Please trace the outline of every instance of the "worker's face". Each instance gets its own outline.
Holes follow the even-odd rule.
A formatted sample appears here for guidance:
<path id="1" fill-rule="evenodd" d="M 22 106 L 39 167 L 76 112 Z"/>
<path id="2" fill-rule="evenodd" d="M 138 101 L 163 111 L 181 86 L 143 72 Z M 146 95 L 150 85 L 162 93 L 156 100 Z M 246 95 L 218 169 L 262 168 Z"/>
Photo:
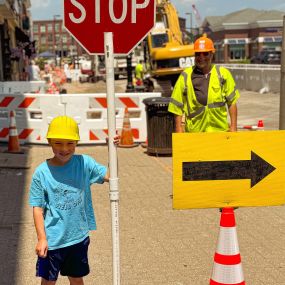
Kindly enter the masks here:
<path id="1" fill-rule="evenodd" d="M 76 145 L 77 145 L 77 141 L 72 140 L 60 139 L 49 139 L 49 143 L 52 148 L 54 154 L 54 158 L 52 159 L 53 163 L 54 163 L 58 165 L 63 165 L 67 163 L 71 158 L 75 151 Z"/>
<path id="2" fill-rule="evenodd" d="M 195 55 L 195 64 L 199 69 L 203 70 L 208 69 L 210 68 L 213 56 L 213 53 L 211 52 L 196 52 Z"/>

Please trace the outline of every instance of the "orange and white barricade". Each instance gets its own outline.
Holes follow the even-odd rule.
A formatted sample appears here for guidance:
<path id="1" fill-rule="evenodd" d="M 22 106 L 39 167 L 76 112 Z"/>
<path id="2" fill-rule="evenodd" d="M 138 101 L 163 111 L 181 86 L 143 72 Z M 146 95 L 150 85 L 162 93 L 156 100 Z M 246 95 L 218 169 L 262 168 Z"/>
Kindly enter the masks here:
<path id="1" fill-rule="evenodd" d="M 49 122 L 55 117 L 61 115 L 67 115 L 73 117 L 79 124 L 81 138 L 80 143 L 87 144 L 97 144 L 106 143 L 106 138 L 108 134 L 107 109 L 107 101 L 106 94 L 102 93 L 98 94 L 53 94 L 52 96 L 49 94 L 0 94 L 0 141 L 8 141 L 9 133 L 9 111 L 14 110 L 17 116 L 17 127 L 20 141 L 24 143 L 32 143 L 47 144 L 45 137 Z M 121 132 L 123 125 L 125 107 L 128 108 L 129 117 L 134 138 L 134 142 L 145 142 L 147 138 L 146 117 L 145 106 L 142 101 L 146 98 L 153 97 L 160 97 L 161 93 L 115 93 L 116 121 L 117 130 Z"/>

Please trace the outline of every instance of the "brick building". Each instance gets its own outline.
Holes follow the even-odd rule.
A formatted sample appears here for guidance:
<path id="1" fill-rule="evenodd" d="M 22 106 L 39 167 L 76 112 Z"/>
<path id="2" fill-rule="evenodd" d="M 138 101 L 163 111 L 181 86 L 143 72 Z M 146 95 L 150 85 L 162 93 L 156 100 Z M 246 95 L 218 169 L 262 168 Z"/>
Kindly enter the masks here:
<path id="1" fill-rule="evenodd" d="M 40 53 L 48 51 L 60 57 L 75 56 L 79 56 L 86 52 L 84 50 L 68 32 L 64 27 L 62 19 L 55 18 L 51 20 L 41 20 L 33 21 L 33 27 L 32 31 L 33 37 L 37 44 L 36 43 L 37 52 Z"/>
<path id="2" fill-rule="evenodd" d="M 282 39 L 283 19 L 285 12 L 275 11 L 269 11 L 250 9 L 246 9 L 231 13 L 224 16 L 210 16 L 205 18 L 202 25 L 203 30 L 214 42 L 216 50 L 215 59 L 216 62 L 232 62 L 232 63 L 250 58 L 258 53 L 262 50 L 281 50 L 282 44 Z"/>
<path id="3" fill-rule="evenodd" d="M 30 14 L 29 9 L 31 6 L 30 0 L 0 0 L 0 81 L 25 80 L 21 76 L 29 58 L 33 56 L 34 50 L 33 42 L 30 41 Z"/>

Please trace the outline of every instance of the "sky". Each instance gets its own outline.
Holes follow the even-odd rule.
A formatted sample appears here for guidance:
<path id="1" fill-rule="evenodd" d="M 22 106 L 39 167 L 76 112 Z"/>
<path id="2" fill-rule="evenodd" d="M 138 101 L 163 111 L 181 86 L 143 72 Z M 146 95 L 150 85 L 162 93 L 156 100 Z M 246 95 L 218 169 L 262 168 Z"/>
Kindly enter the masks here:
<path id="1" fill-rule="evenodd" d="M 197 25 L 191 4 L 195 4 L 198 11 L 202 20 L 208 16 L 223 16 L 232 12 L 241 10 L 247 8 L 253 8 L 259 10 L 272 10 L 285 11 L 285 1 L 283 0 L 237 0 L 233 1 L 225 0 L 171 0 L 178 12 L 179 16 L 187 19 L 187 26 L 190 27 L 190 15 L 186 15 L 186 13 L 191 13 L 193 17 L 192 22 L 193 27 Z M 53 19 L 54 15 L 63 15 L 63 0 L 31 0 L 31 8 L 32 16 L 33 20 L 46 20 Z"/>

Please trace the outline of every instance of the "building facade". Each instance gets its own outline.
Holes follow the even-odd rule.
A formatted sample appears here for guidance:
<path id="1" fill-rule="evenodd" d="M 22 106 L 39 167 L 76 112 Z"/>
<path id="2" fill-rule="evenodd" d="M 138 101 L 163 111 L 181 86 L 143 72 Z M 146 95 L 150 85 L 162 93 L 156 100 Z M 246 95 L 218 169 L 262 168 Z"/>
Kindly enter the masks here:
<path id="1" fill-rule="evenodd" d="M 23 76 L 24 72 L 23 72 L 29 58 L 34 55 L 34 47 L 33 42 L 30 41 L 30 16 L 29 9 L 31 6 L 30 0 L 0 0 L 0 81 L 20 80 L 24 80 Z"/>
<path id="2" fill-rule="evenodd" d="M 218 62 L 231 63 L 244 61 L 248 60 L 263 50 L 281 50 L 282 44 L 283 19 L 285 12 L 275 11 L 261 11 L 253 9 L 245 9 L 223 16 L 216 16 L 206 17 L 202 25 L 203 30 L 214 42 L 216 50 L 215 57 L 215 61 Z"/>
<path id="3" fill-rule="evenodd" d="M 43 20 L 33 21 L 33 29 L 32 27 L 33 34 L 33 38 L 36 42 L 36 47 L 38 54 L 45 52 L 49 52 L 59 57 L 78 56 L 82 55 L 85 51 L 69 33 L 64 27 L 62 19 L 58 19 L 55 17 L 51 20 Z"/>

